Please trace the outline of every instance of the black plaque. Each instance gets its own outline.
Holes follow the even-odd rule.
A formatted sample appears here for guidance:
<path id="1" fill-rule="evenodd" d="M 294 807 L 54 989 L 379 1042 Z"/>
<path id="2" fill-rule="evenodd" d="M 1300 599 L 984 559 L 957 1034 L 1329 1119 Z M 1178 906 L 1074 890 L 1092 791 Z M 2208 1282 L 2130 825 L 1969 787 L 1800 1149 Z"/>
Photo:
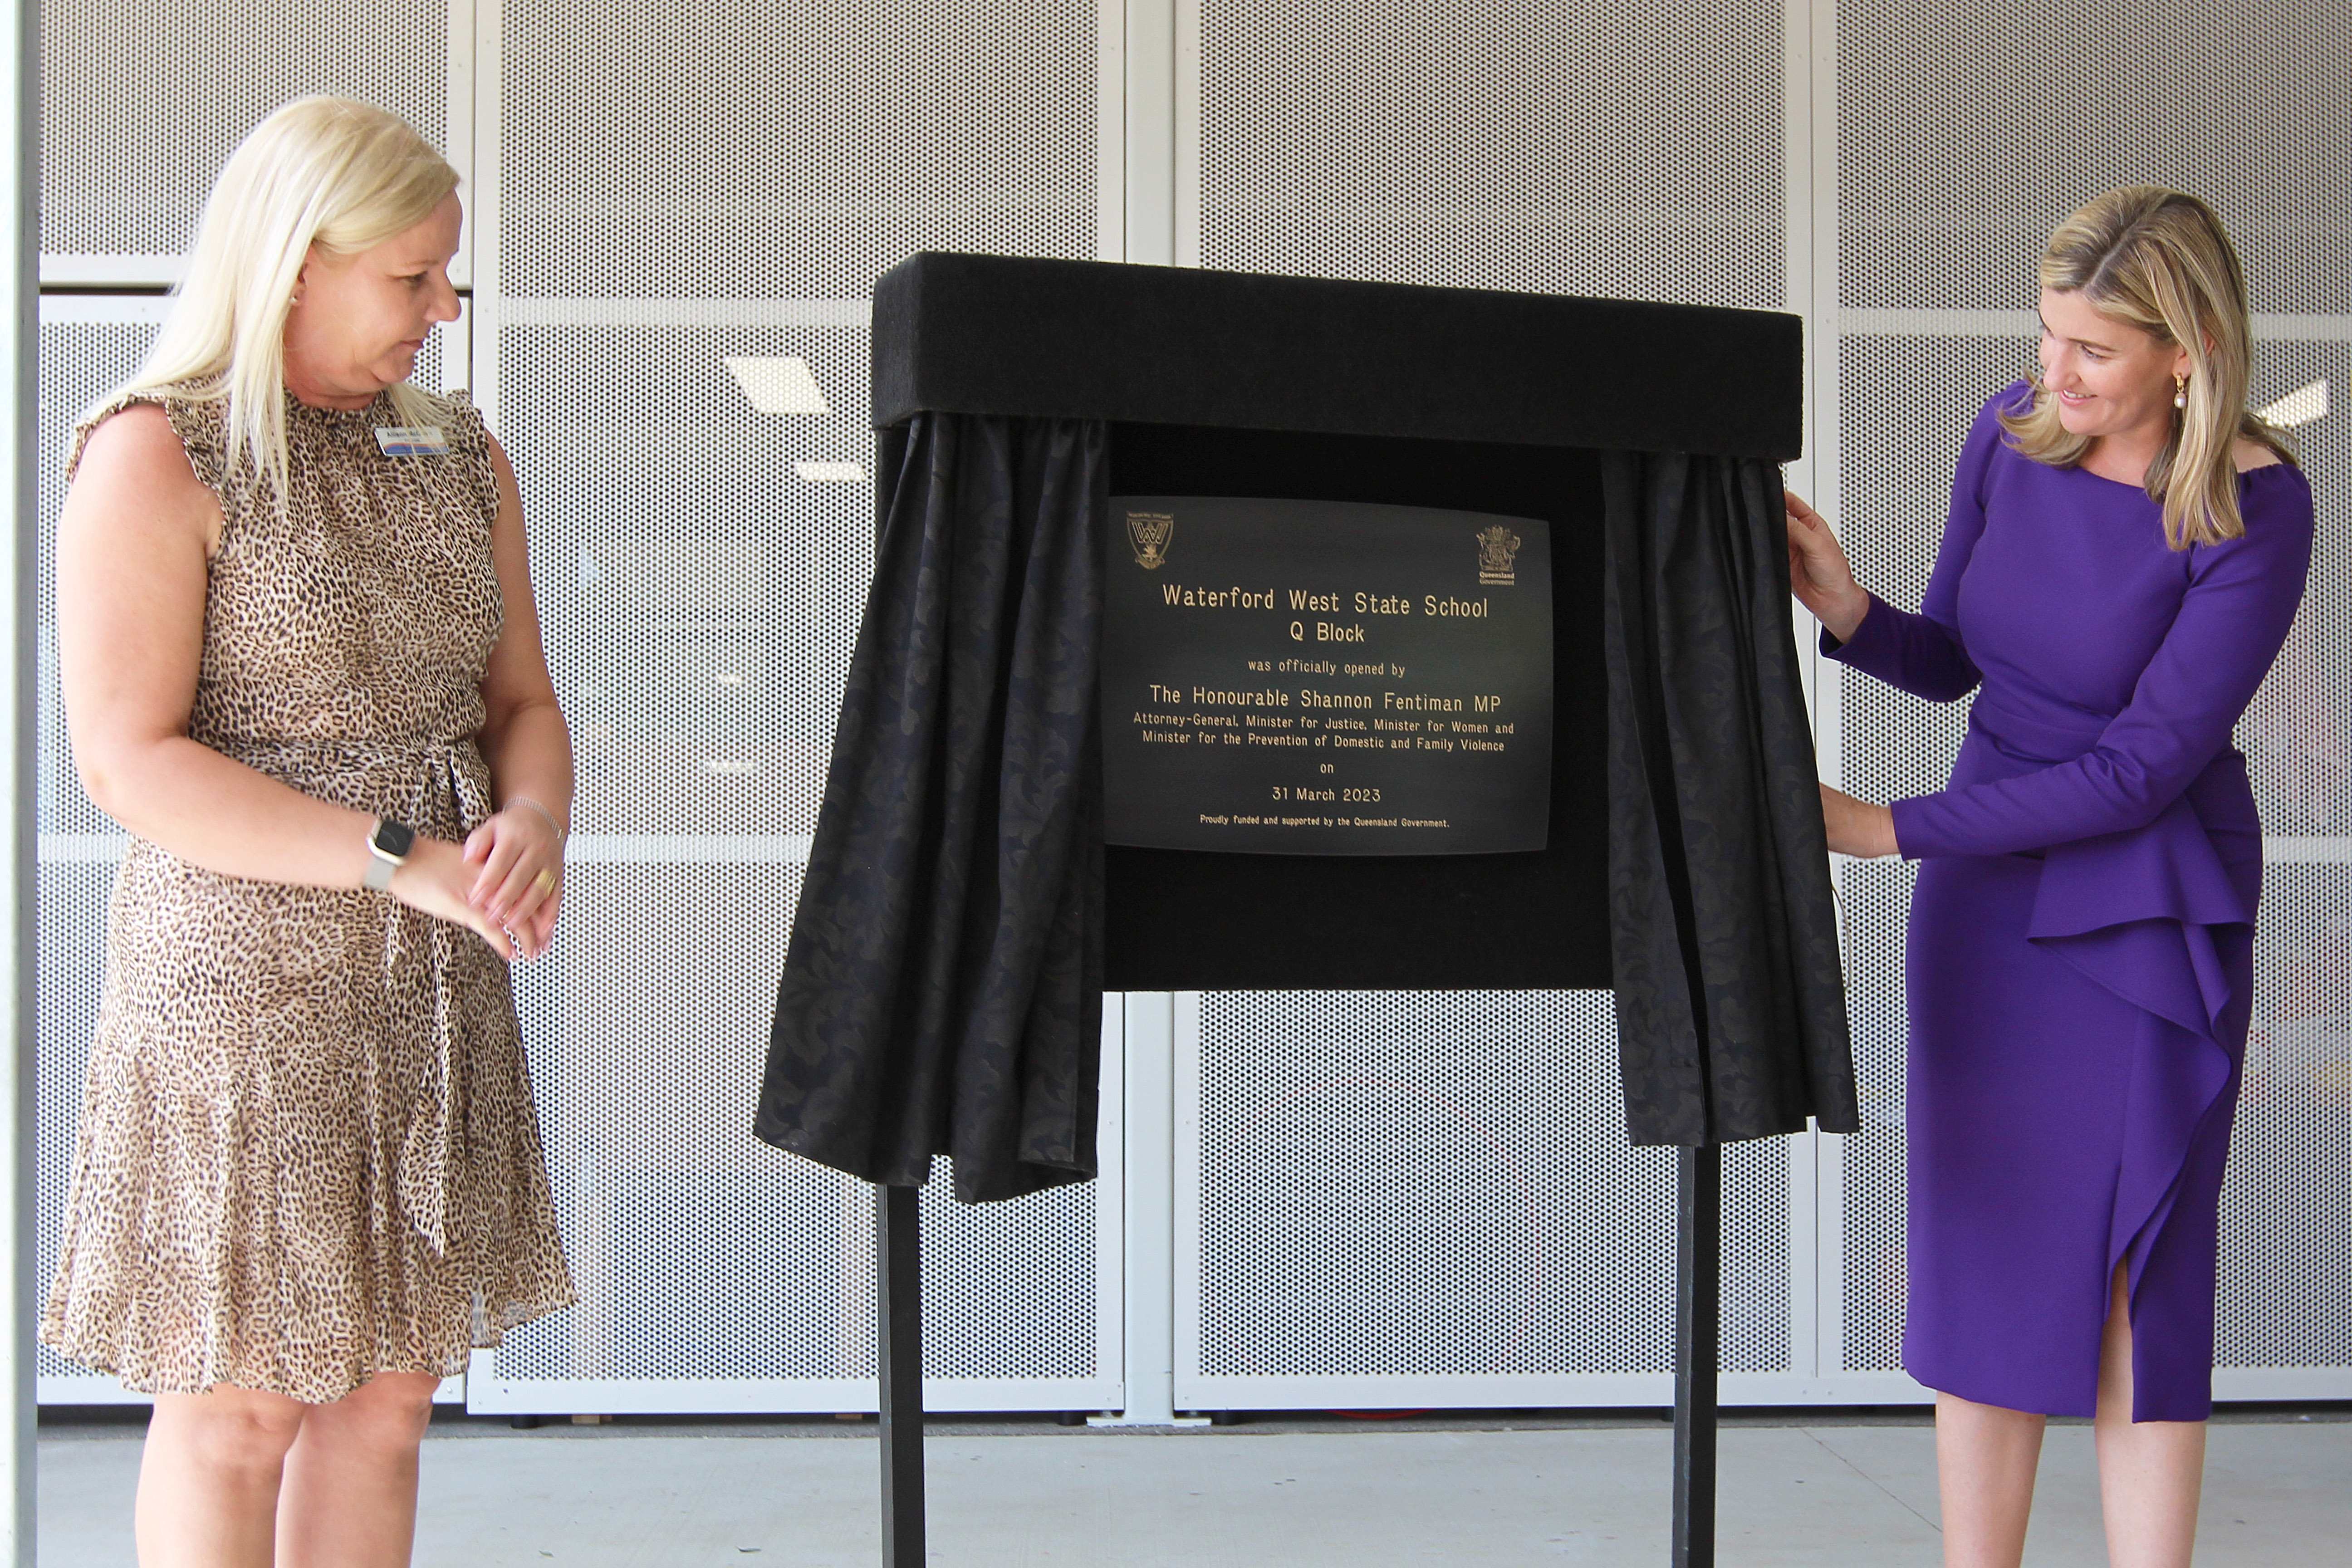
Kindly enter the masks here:
<path id="1" fill-rule="evenodd" d="M 1551 575 L 1548 523 L 1535 519 L 1367 503 L 1184 497 L 1112 497 L 1102 675 L 1108 843 L 1154 848 L 1303 855 L 1454 855 L 1542 850 L 1547 845 L 1552 748 Z"/>

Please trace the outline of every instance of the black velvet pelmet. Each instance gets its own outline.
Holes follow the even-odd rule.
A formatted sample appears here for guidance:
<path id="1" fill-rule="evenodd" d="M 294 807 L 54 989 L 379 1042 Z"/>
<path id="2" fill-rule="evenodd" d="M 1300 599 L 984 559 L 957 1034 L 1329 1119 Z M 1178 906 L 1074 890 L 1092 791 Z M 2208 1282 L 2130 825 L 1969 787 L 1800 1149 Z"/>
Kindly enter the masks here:
<path id="1" fill-rule="evenodd" d="M 1095 556 L 1106 489 L 1106 434 L 1102 423 L 926 413 L 889 444 L 885 521 L 779 994 L 755 1131 L 766 1142 L 880 1184 L 920 1184 L 935 1153 L 952 1155 L 955 1196 L 968 1202 L 1009 1198 L 1096 1174 L 1104 922 L 1097 666 L 1102 599 Z"/>
<path id="2" fill-rule="evenodd" d="M 1793 314 L 1634 301 L 1250 274 L 1202 268 L 924 252 L 893 268 L 877 281 L 873 300 L 873 418 L 885 428 L 925 410 L 1581 449 L 1669 450 L 1790 459 L 1801 451 L 1802 324 Z"/>
<path id="3" fill-rule="evenodd" d="M 1779 477 L 1770 462 L 1671 454 L 1610 453 L 1602 456 L 1611 815 L 1609 893 L 1615 1001 L 1630 1134 L 1633 1143 L 1698 1145 L 1801 1131 L 1810 1114 L 1828 1131 L 1856 1130 L 1855 1089 L 1815 759 L 1796 662 Z"/>

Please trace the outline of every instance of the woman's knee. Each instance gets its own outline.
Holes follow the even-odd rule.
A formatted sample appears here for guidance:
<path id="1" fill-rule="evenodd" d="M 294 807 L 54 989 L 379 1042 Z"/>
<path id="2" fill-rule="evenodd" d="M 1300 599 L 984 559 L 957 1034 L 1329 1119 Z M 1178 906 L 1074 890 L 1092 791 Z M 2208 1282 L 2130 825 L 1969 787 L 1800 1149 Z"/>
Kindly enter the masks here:
<path id="1" fill-rule="evenodd" d="M 343 1429 L 350 1437 L 375 1446 L 390 1448 L 411 1447 L 422 1439 L 431 1416 L 433 1397 L 440 1380 L 429 1374 L 410 1373 L 376 1373 L 368 1382 L 332 1405 L 317 1407 L 319 1415 Z"/>
<path id="2" fill-rule="evenodd" d="M 159 1394 L 150 1429 L 151 1439 L 184 1445 L 191 1459 L 206 1468 L 260 1472 L 275 1470 L 299 1436 L 307 1407 L 290 1398 L 221 1384 L 203 1394 Z"/>

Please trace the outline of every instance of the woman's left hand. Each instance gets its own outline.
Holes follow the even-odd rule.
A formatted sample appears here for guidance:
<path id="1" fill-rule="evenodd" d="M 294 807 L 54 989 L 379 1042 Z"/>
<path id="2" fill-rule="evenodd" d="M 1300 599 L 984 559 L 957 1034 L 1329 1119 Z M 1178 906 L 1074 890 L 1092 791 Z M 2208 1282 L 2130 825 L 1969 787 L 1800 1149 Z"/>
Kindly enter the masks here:
<path id="1" fill-rule="evenodd" d="M 1863 802 L 1823 783 L 1820 788 L 1829 848 L 1834 852 L 1859 858 L 1877 858 L 1899 854 L 1890 807 Z"/>
<path id="2" fill-rule="evenodd" d="M 465 841 L 464 860 L 480 868 L 468 894 L 468 902 L 500 923 L 513 938 L 519 958 L 534 958 L 550 946 L 561 902 L 563 844 L 551 816 L 535 803 L 520 799 L 510 802 L 475 829 Z"/>

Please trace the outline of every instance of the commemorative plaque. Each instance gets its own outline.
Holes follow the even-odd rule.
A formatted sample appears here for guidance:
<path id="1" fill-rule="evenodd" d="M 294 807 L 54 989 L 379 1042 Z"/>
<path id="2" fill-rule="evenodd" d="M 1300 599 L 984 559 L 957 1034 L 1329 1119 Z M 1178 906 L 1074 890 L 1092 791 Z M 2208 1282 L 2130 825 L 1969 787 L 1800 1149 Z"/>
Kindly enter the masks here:
<path id="1" fill-rule="evenodd" d="M 1113 497 L 1101 665 L 1108 843 L 1154 848 L 1303 855 L 1452 855 L 1542 850 L 1548 840 L 1552 744 L 1551 574 L 1548 523 L 1536 519 L 1359 503 L 1188 497 Z"/>

